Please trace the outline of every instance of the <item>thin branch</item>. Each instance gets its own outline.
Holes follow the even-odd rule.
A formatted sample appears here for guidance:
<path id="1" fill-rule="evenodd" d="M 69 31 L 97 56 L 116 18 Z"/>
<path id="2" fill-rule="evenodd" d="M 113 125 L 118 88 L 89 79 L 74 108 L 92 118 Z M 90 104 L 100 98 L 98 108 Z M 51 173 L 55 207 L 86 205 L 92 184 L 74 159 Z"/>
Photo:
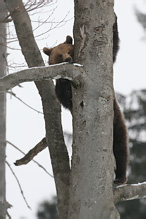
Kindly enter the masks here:
<path id="1" fill-rule="evenodd" d="M 56 9 L 56 7 L 52 12 L 43 22 L 38 22 L 40 21 L 36 22 L 40 24 L 34 29 L 32 30 L 34 31 L 41 27 L 42 25 L 48 21 L 53 14 Z"/>
<path id="2" fill-rule="evenodd" d="M 137 199 L 146 198 L 146 182 L 142 182 L 144 183 L 133 184 L 129 184 L 128 186 L 128 184 L 114 188 L 114 203 L 116 203 L 122 201 L 132 200 Z"/>
<path id="3" fill-rule="evenodd" d="M 56 5 L 57 1 L 56 2 L 52 1 L 53 2 L 45 2 L 45 4 L 44 5 L 32 10 L 33 9 L 27 10 L 26 10 L 29 14 L 31 16 L 35 16 L 33 15 L 40 14 L 45 13 L 45 14 L 50 12 L 52 9 L 50 10 L 48 10 L 48 4 L 49 6 L 49 7 L 55 5 Z M 46 10 L 43 9 L 46 8 Z"/>
<path id="4" fill-rule="evenodd" d="M 27 9 L 25 4 L 25 7 L 26 11 L 29 12 L 33 10 L 35 10 L 43 7 L 45 4 L 46 3 L 42 2 L 36 4 L 32 3 L 28 6 L 28 7 Z"/>
<path id="5" fill-rule="evenodd" d="M 42 2 L 34 4 L 34 3 L 29 4 L 28 8 L 26 8 L 27 13 L 28 12 L 38 9 L 42 8 L 46 5 L 49 6 L 47 5 L 52 3 L 52 1 L 48 2 L 43 2 L 42 0 Z M 8 15 L 0 20 L 1 23 L 7 23 L 12 21 L 11 17 L 10 19 L 11 15 L 9 13 Z M 28 4 L 25 4 L 25 8 L 27 5 Z"/>
<path id="6" fill-rule="evenodd" d="M 76 64 L 60 63 L 62 64 L 52 65 L 51 65 L 47 67 L 35 67 L 19 71 L 15 73 L 9 75 L 1 79 L 0 80 L 0 91 L 6 91 L 18 85 L 19 84 L 24 82 L 37 81 L 52 79 L 58 79 L 62 78 L 67 79 L 74 82 L 77 85 L 79 85 L 78 77 L 83 73 L 83 69 L 81 65 L 77 64 Z"/>
<path id="7" fill-rule="evenodd" d="M 25 202 L 28 208 L 31 209 L 31 208 L 28 204 L 24 195 L 24 193 L 22 189 L 19 181 L 16 175 L 8 162 L 6 160 L 6 163 L 10 169 L 16 180 L 18 184 L 20 191 Z"/>
<path id="8" fill-rule="evenodd" d="M 43 23 L 48 24 L 58 24 L 61 22 L 59 21 L 50 21 L 52 20 L 48 21 L 43 21 L 37 20 L 39 21 L 35 20 L 31 20 L 31 22 L 36 23 L 40 23 L 45 24 Z M 70 18 L 66 20 L 62 21 L 62 23 L 65 23 L 71 20 L 73 20 L 73 17 Z"/>
<path id="9" fill-rule="evenodd" d="M 50 174 L 43 166 L 33 159 L 32 161 L 35 163 L 41 168 L 50 176 L 53 178 L 54 178 L 53 175 Z M 16 149 L 21 153 L 24 155 L 27 155 L 15 145 L 8 141 L 7 142 L 7 143 L 14 147 Z M 42 140 L 43 140 L 43 139 L 42 138 Z"/>
<path id="10" fill-rule="evenodd" d="M 68 16 L 68 14 L 71 13 L 69 12 L 67 14 L 62 20 L 55 25 L 55 26 L 51 25 L 51 27 L 46 31 L 36 36 L 35 36 L 36 39 L 37 37 L 41 36 L 53 30 L 53 29 L 59 28 L 65 25 L 65 24 L 67 21 L 64 20 L 66 19 L 67 16 Z M 61 26 L 59 25 L 62 24 Z M 52 23 L 53 24 L 53 23 Z"/>
<path id="11" fill-rule="evenodd" d="M 15 93 L 11 91 L 8 91 L 6 92 L 13 96 L 25 105 L 29 108 L 36 112 L 40 114 L 44 114 L 43 113 L 35 109 L 26 103 L 21 99 L 18 97 L 17 97 Z"/>

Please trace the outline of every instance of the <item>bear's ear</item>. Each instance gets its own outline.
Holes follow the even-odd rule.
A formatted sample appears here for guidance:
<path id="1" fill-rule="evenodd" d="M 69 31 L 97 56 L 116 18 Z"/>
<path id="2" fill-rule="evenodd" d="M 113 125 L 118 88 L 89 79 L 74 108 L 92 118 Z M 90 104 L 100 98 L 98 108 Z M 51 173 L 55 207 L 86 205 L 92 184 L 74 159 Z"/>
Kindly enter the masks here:
<path id="1" fill-rule="evenodd" d="M 43 50 L 43 51 L 46 55 L 50 56 L 51 53 L 53 49 L 51 48 L 44 47 Z"/>
<path id="2" fill-rule="evenodd" d="M 66 38 L 66 39 L 65 43 L 70 44 L 72 44 L 72 37 L 68 35 Z"/>

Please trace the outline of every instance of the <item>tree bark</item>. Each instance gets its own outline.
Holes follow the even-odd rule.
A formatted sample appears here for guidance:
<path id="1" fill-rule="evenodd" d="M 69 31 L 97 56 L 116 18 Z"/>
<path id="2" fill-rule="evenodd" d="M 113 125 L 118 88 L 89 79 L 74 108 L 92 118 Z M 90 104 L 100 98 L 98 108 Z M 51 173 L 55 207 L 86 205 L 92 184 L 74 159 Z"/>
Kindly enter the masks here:
<path id="1" fill-rule="evenodd" d="M 125 185 L 114 188 L 114 203 L 117 203 L 123 201 L 138 199 L 146 198 L 146 182 L 142 182 L 144 183 L 133 184 Z"/>
<path id="2" fill-rule="evenodd" d="M 75 0 L 75 21 L 74 28 L 75 50 L 75 62 L 82 64 L 84 66 L 85 74 L 82 78 L 81 87 L 73 90 L 73 150 L 71 176 L 70 201 L 68 219 L 86 219 L 99 218 L 106 219 L 113 218 L 111 219 L 119 218 L 119 215 L 114 205 L 113 198 L 113 192 L 112 187 L 114 171 L 113 146 L 113 93 L 113 66 L 112 45 L 113 35 L 112 30 L 114 21 L 113 0 L 104 1 L 98 0 Z"/>
<path id="3" fill-rule="evenodd" d="M 5 173 L 5 161 L 6 153 L 5 155 L 6 145 L 6 93 L 4 92 L 2 93 L 0 93 L 0 219 L 2 219 L 6 218 L 7 207 L 6 200 L 6 192 Z M 2 23 L 1 21 L 6 15 L 6 9 L 4 1 L 0 1 L 0 78 L 5 76 L 6 74 L 6 23 Z"/>
<path id="4" fill-rule="evenodd" d="M 19 83 L 37 81 L 41 81 L 49 79 L 58 79 L 62 78 L 67 79 L 71 81 L 73 81 L 74 85 L 77 86 L 79 85 L 79 79 L 78 79 L 80 75 L 83 71 L 82 66 L 76 65 L 78 64 L 73 64 L 73 65 L 65 63 L 60 63 L 62 64 L 47 66 L 49 67 L 40 67 L 36 68 L 36 67 L 23 70 L 17 72 L 12 74 L 9 74 L 8 76 L 1 79 L 0 80 L 0 92 L 9 90 L 18 85 Z M 61 70 L 61 75 L 60 73 Z"/>
<path id="5" fill-rule="evenodd" d="M 68 207 L 69 193 L 69 177 L 70 173 L 69 160 L 68 153 L 64 141 L 61 123 L 61 110 L 60 105 L 57 99 L 56 99 L 53 82 L 50 79 L 49 81 L 35 82 L 42 100 L 44 116 L 45 121 L 46 133 L 46 137 L 49 148 L 53 170 L 57 192 L 59 214 L 61 219 L 67 218 Z M 44 63 L 37 45 L 35 42 L 30 19 L 27 13 L 21 0 L 6 0 L 6 3 L 14 23 L 17 35 L 22 52 L 29 67 L 40 66 L 44 66 Z"/>

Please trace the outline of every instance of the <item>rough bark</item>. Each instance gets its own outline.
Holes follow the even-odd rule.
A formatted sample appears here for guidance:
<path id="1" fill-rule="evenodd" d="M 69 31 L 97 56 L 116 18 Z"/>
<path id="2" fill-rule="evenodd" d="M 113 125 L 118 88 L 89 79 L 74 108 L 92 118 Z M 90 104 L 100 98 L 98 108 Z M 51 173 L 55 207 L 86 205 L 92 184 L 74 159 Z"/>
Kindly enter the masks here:
<path id="1" fill-rule="evenodd" d="M 138 199 L 146 198 L 146 182 L 141 183 L 128 185 L 125 185 L 117 187 L 114 190 L 114 201 L 115 203 L 123 201 Z"/>
<path id="2" fill-rule="evenodd" d="M 64 141 L 61 123 L 61 115 L 60 117 L 61 110 L 60 105 L 56 98 L 53 84 L 51 80 L 50 81 L 36 82 L 35 83 L 39 91 L 42 100 L 44 116 L 46 129 L 46 137 L 49 148 L 53 170 L 56 185 L 58 200 L 58 206 L 60 217 L 62 219 L 66 218 L 68 208 L 69 190 L 69 177 L 70 173 L 69 160 L 67 150 Z M 17 35 L 22 52 L 29 67 L 40 66 L 44 66 L 44 63 L 37 45 L 34 39 L 30 19 L 27 13 L 21 0 L 6 0 L 6 3 L 14 23 Z"/>
<path id="3" fill-rule="evenodd" d="M 79 84 L 78 78 L 81 73 L 83 70 L 80 65 L 75 64 L 71 65 L 72 64 L 62 63 L 61 64 L 48 66 L 48 67 L 36 67 L 23 70 L 17 72 L 9 75 L 1 79 L 0 80 L 0 92 L 2 91 L 6 91 L 14 87 L 20 83 L 34 81 L 40 81 L 50 79 L 57 79 L 62 78 L 67 79 L 74 82 L 75 86 L 78 86 Z M 79 68 L 80 66 L 80 70 Z M 61 71 L 61 75 L 60 73 Z"/>
<path id="4" fill-rule="evenodd" d="M 112 39 L 112 30 L 114 19 L 113 5 L 113 0 L 104 1 L 98 0 L 75 0 L 75 21 L 74 28 L 75 50 L 75 62 L 82 64 L 84 66 L 85 74 L 82 78 L 81 87 L 73 91 L 73 151 L 71 177 L 70 200 L 68 219 L 87 219 L 94 218 L 111 219 L 119 218 L 119 216 L 113 202 L 113 192 L 112 187 L 114 168 L 114 160 L 112 154 L 113 118 L 113 82 Z"/>
<path id="5" fill-rule="evenodd" d="M 5 161 L 6 153 L 5 155 L 6 145 L 6 93 L 4 92 L 5 93 L 0 93 L 0 219 L 2 219 L 6 218 L 7 207 L 5 193 L 6 193 L 5 176 Z M 5 76 L 6 74 L 6 24 L 1 22 L 0 23 L 0 78 Z M 6 9 L 4 1 L 0 1 L 0 22 L 6 15 Z"/>

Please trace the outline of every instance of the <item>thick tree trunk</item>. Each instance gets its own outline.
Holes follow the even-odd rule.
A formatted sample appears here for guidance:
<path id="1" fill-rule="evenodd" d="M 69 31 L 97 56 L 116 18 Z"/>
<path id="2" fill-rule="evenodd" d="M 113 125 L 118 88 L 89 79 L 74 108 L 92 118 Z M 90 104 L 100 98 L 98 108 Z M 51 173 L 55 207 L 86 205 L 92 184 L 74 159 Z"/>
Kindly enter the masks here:
<path id="1" fill-rule="evenodd" d="M 6 218 L 7 207 L 6 206 L 6 199 L 5 195 L 6 191 L 5 176 L 5 158 L 6 156 L 5 152 L 6 148 L 6 93 L 4 92 L 2 93 L 0 93 L 0 219 L 2 219 Z M 0 78 L 6 76 L 6 24 L 1 22 L 0 23 Z M 3 0 L 1 0 L 0 3 L 0 22 L 6 15 L 6 9 L 5 4 Z"/>
<path id="2" fill-rule="evenodd" d="M 69 159 L 67 150 L 65 145 L 64 140 L 61 123 L 61 112 L 60 105 L 56 97 L 55 93 L 54 86 L 51 80 L 47 80 L 49 81 L 35 82 L 35 83 L 39 91 L 39 93 L 42 99 L 43 108 L 46 130 L 46 135 L 47 141 L 49 148 L 54 175 L 57 193 L 58 201 L 58 207 L 59 211 L 60 219 L 64 219 L 67 218 L 68 207 L 69 191 L 69 178 L 70 174 Z M 20 46 L 21 46 L 22 52 L 29 67 L 40 66 L 45 66 L 42 58 L 38 47 L 34 39 L 34 36 L 32 30 L 31 22 L 29 17 L 27 13 L 21 0 L 6 0 L 7 5 L 14 23 L 16 31 Z"/>
<path id="3" fill-rule="evenodd" d="M 81 79 L 81 87 L 74 89 L 73 94 L 73 152 L 71 176 L 70 201 L 69 212 L 68 219 L 91 219 L 96 218 L 107 219 L 111 218 L 114 219 L 119 218 L 119 216 L 113 202 L 113 192 L 112 187 L 114 171 L 113 146 L 113 81 L 113 72 L 112 39 L 113 35 L 112 30 L 114 19 L 113 5 L 114 6 L 113 0 L 104 1 L 98 0 L 75 0 L 75 21 L 74 28 L 75 50 L 75 62 L 83 64 L 85 72 L 85 76 Z"/>

